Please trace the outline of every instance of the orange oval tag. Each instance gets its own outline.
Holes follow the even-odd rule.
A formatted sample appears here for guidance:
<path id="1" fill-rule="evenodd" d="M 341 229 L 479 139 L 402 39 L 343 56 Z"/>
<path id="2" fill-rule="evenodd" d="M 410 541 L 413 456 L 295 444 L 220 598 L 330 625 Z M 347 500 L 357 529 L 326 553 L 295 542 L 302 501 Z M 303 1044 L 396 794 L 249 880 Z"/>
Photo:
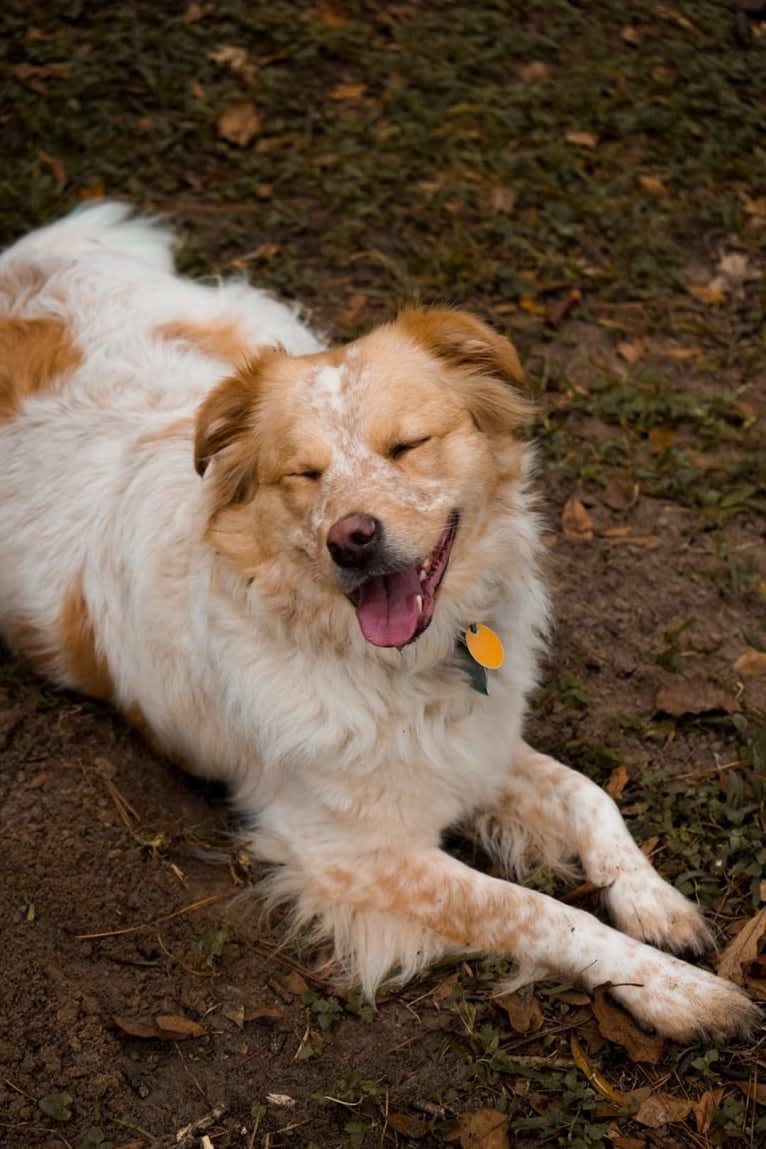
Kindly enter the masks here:
<path id="1" fill-rule="evenodd" d="M 502 641 L 492 629 L 483 624 L 471 624 L 465 634 L 465 641 L 467 648 L 473 659 L 486 669 L 494 670 L 500 668 L 504 661 L 504 649 Z"/>

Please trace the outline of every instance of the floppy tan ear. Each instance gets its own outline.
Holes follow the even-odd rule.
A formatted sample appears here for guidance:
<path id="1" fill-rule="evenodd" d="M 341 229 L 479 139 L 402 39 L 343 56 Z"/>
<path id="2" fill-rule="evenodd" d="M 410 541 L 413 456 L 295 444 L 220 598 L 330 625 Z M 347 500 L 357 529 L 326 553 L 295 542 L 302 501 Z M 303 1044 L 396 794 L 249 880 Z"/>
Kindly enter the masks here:
<path id="1" fill-rule="evenodd" d="M 237 375 L 227 379 L 216 387 L 204 401 L 197 412 L 194 446 L 194 464 L 198 475 L 203 476 L 211 459 L 222 450 L 235 442 L 249 427 L 251 414 L 255 406 L 256 392 L 250 377 Z"/>
<path id="2" fill-rule="evenodd" d="M 513 344 L 482 321 L 467 312 L 448 309 L 410 310 L 400 313 L 397 323 L 409 336 L 455 371 L 455 382 L 465 390 L 473 416 L 480 429 L 487 431 L 509 431 L 529 418 L 532 412 L 532 402 L 515 389 L 526 382 L 525 374 Z"/>

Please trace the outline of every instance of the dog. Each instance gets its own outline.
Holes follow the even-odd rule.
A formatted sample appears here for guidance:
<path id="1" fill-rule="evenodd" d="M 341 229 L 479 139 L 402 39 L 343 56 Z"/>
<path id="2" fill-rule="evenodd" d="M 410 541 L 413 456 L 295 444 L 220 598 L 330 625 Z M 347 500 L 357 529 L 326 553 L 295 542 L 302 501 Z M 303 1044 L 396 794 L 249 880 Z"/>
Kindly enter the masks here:
<path id="1" fill-rule="evenodd" d="M 16 242 L 0 259 L 0 627 L 6 643 L 54 683 L 113 703 L 160 753 L 228 786 L 248 825 L 247 846 L 269 868 L 262 892 L 269 903 L 289 902 L 294 926 L 332 943 L 336 965 L 371 997 L 384 979 L 406 979 L 449 953 L 490 953 L 514 959 L 512 989 L 548 976 L 610 991 L 642 1023 L 680 1042 L 748 1031 L 759 1014 L 740 988 L 659 949 L 700 954 L 712 941 L 700 910 L 660 877 L 633 841 L 613 801 L 597 785 L 523 741 L 524 713 L 546 637 L 548 605 L 539 567 L 539 526 L 532 487 L 533 450 L 518 434 L 530 411 L 519 357 L 510 342 L 467 312 L 411 309 L 345 346 L 328 349 L 291 308 L 238 280 L 203 286 L 175 274 L 169 231 L 119 203 L 85 206 Z M 587 913 L 517 884 L 530 860 L 564 870 L 574 859 L 602 893 L 616 930 Z M 480 873 L 442 850 L 441 837 L 452 826 L 478 838 L 509 880 Z"/>

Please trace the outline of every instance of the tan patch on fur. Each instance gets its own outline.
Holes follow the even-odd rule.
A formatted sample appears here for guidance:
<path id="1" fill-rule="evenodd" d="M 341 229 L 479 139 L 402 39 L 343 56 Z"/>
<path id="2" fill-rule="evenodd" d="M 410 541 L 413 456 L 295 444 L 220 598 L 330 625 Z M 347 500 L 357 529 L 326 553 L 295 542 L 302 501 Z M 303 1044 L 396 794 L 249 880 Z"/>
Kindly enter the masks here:
<path id="1" fill-rule="evenodd" d="M 203 323 L 179 320 L 157 326 L 153 333 L 162 340 L 182 342 L 209 356 L 226 361 L 234 365 L 244 363 L 256 350 L 245 338 L 237 322 L 230 320 L 220 320 Z"/>
<path id="2" fill-rule="evenodd" d="M 0 323 L 0 421 L 13 419 L 27 396 L 52 389 L 62 376 L 76 369 L 82 361 L 81 354 L 73 342 L 66 326 L 61 320 L 49 318 L 23 319 L 1 318 Z"/>
<path id="3" fill-rule="evenodd" d="M 0 306 L 4 311 L 21 310 L 32 299 L 40 293 L 47 282 L 48 278 L 41 268 L 35 264 L 13 263 L 6 267 L 0 276 Z"/>
<path id="4" fill-rule="evenodd" d="M 80 690 L 95 698 L 107 700 L 113 695 L 113 682 L 107 662 L 97 647 L 95 634 L 85 600 L 81 580 L 77 580 L 67 594 L 59 618 L 60 638 L 73 684 Z"/>

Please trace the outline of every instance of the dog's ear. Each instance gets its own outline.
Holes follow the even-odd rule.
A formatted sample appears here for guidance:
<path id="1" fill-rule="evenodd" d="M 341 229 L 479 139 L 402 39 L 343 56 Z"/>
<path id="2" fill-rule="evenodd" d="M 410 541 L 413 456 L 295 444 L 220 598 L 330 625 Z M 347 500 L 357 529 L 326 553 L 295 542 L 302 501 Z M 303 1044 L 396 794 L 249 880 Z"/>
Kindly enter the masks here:
<path id="1" fill-rule="evenodd" d="M 264 374 L 267 364 L 282 350 L 270 348 L 262 351 L 257 358 L 251 360 L 235 375 L 226 379 L 211 392 L 198 409 L 194 445 L 194 465 L 198 474 L 203 477 L 212 458 L 220 456 L 215 477 L 217 490 L 216 505 L 241 502 L 248 498 L 254 487 L 256 475 L 257 433 L 257 413 L 259 400 L 264 388 Z"/>
<path id="2" fill-rule="evenodd" d="M 455 383 L 463 389 L 473 416 L 480 429 L 490 432 L 508 432 L 529 418 L 533 409 L 530 400 L 515 388 L 526 383 L 525 374 L 513 344 L 475 316 L 462 311 L 448 309 L 412 310 L 401 312 L 396 323 L 422 347 L 453 369 Z"/>
<path id="3" fill-rule="evenodd" d="M 248 429 L 256 401 L 257 393 L 248 372 L 227 379 L 216 387 L 203 402 L 197 413 L 194 447 L 194 464 L 198 475 L 203 476 L 212 458 L 225 448 L 230 446 Z"/>

